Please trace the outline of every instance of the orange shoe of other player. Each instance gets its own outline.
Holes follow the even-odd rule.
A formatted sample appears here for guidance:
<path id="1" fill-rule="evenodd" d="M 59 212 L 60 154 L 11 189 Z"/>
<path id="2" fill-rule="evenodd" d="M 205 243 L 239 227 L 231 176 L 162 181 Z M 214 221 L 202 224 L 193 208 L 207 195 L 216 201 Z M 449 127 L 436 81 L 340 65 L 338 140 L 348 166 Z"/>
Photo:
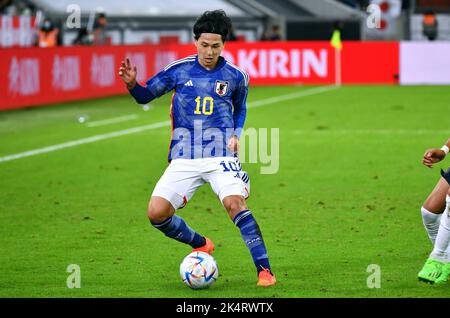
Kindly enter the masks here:
<path id="1" fill-rule="evenodd" d="M 214 250 L 214 245 L 212 241 L 209 238 L 205 237 L 204 237 L 206 242 L 204 245 L 198 248 L 193 249 L 192 252 L 204 252 L 210 255 L 212 255 L 212 253 Z"/>
<path id="2" fill-rule="evenodd" d="M 267 269 L 263 269 L 263 270 L 259 272 L 258 277 L 259 278 L 257 284 L 259 286 L 268 286 L 275 285 L 276 283 L 276 279 L 274 275 Z"/>

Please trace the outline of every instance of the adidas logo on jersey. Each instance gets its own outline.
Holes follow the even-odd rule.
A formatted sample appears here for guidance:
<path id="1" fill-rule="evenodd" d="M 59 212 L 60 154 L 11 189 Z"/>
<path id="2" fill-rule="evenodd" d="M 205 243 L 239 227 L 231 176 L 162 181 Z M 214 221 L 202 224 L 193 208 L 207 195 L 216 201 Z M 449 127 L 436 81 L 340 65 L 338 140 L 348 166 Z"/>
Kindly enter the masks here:
<path id="1" fill-rule="evenodd" d="M 184 85 L 185 86 L 193 86 L 193 84 L 192 80 L 187 81 Z"/>

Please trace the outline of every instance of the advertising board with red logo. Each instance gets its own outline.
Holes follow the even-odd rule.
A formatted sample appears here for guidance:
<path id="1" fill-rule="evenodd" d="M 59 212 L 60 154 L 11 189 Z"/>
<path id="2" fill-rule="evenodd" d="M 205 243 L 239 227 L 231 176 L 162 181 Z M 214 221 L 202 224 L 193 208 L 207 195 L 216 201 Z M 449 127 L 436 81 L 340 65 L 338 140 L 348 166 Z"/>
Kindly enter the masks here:
<path id="1" fill-rule="evenodd" d="M 10 109 L 128 93 L 117 73 L 120 63 L 125 57 L 129 57 L 132 63 L 136 65 L 138 70 L 138 81 L 142 83 L 174 60 L 196 53 L 194 44 L 164 46 L 154 45 L 110 46 L 83 47 L 79 46 L 48 48 L 14 48 L 0 49 L 0 71 L 3 75 L 0 84 L 0 110 Z M 342 50 L 338 55 L 328 42 L 257 42 L 253 43 L 227 42 L 222 55 L 230 62 L 245 70 L 250 75 L 250 85 L 326 85 L 335 84 L 337 80 L 337 65 L 340 65 L 343 84 L 394 84 L 398 82 L 399 62 L 399 42 L 345 42 Z M 340 58 L 340 64 L 336 63 L 336 58 Z"/>

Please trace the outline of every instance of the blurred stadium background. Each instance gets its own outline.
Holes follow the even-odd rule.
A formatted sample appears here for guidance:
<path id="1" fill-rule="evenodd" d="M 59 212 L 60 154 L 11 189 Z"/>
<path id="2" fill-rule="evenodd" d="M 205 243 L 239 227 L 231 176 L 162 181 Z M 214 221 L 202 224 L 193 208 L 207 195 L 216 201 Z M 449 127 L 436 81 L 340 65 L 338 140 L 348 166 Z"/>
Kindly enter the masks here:
<path id="1" fill-rule="evenodd" d="M 420 218 L 420 206 L 438 179 L 438 171 L 422 168 L 420 158 L 426 148 L 441 145 L 450 135 L 448 115 L 450 107 L 450 0 L 214 0 L 202 1 L 164 0 L 105 1 L 97 0 L 0 0 L 0 243 L 0 297 L 448 297 L 449 285 L 431 289 L 418 283 L 416 276 L 431 248 Z M 222 275 L 211 290 L 193 294 L 178 279 L 178 264 L 189 250 L 166 239 L 148 226 L 145 213 L 148 196 L 166 166 L 167 146 L 170 136 L 169 95 L 139 107 L 129 95 L 117 74 L 120 61 L 127 55 L 138 68 L 138 80 L 143 82 L 173 60 L 195 53 L 191 30 L 196 18 L 205 10 L 224 9 L 234 22 L 234 37 L 227 41 L 223 55 L 248 72 L 251 76 L 247 128 L 280 128 L 280 170 L 274 175 L 259 175 L 261 163 L 246 165 L 252 177 L 251 207 L 260 221 L 280 284 L 270 290 L 259 290 L 254 285 L 254 273 L 245 271 L 252 262 L 236 231 L 209 190 L 203 187 L 181 213 L 195 229 L 208 233 L 218 243 L 216 256 Z M 69 289 L 66 285 L 68 264 L 80 264 L 82 288 Z M 378 264 L 382 269 L 381 288 L 368 287 L 369 264 Z M 213 219 L 204 223 L 204 214 Z"/>
<path id="2" fill-rule="evenodd" d="M 380 84 L 448 84 L 450 80 L 446 70 L 450 36 L 449 0 L 426 1 L 334 0 L 239 1 L 227 0 L 195 1 L 184 3 L 177 1 L 131 1 L 126 3 L 115 1 L 71 1 L 25 0 L 9 1 L 3 0 L 0 6 L 1 18 L 0 22 L 1 72 L 8 75 L 8 81 L 3 81 L 0 90 L 2 101 L 0 110 L 125 93 L 123 87 L 116 75 L 117 64 L 126 52 L 139 68 L 142 81 L 168 63 L 187 54 L 193 53 L 191 28 L 199 12 L 222 7 L 233 19 L 234 33 L 224 55 L 250 74 L 253 84 Z M 328 43 L 335 31 L 339 31 L 337 38 L 347 43 L 341 55 Z M 53 47 L 48 50 L 30 49 L 36 47 Z"/>

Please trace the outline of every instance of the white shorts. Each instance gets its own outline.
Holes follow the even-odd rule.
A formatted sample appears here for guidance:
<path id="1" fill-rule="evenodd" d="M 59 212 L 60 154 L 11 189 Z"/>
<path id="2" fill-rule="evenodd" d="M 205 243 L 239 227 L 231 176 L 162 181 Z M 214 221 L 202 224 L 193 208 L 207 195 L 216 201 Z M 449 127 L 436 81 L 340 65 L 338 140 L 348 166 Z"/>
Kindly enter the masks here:
<path id="1" fill-rule="evenodd" d="M 212 158 L 189 159 L 173 159 L 153 190 L 152 196 L 157 196 L 162 197 L 170 202 L 175 210 L 183 208 L 192 197 L 197 189 L 205 183 L 209 183 L 221 202 L 226 197 L 230 195 L 240 195 L 247 199 L 250 191 L 250 181 L 246 172 L 242 171 L 240 162 L 237 158 L 229 157 L 210 157 Z"/>

